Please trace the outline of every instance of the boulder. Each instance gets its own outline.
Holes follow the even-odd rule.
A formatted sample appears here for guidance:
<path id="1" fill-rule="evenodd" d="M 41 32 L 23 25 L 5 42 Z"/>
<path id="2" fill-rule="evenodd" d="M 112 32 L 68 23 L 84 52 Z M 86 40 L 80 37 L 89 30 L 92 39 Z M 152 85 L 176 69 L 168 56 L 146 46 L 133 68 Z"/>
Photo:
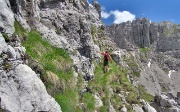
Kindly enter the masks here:
<path id="1" fill-rule="evenodd" d="M 41 80 L 40 80 L 32 69 L 26 65 L 20 64 L 14 69 L 15 70 L 7 73 L 5 72 L 1 72 L 0 75 L 1 76 L 0 81 L 1 82 L 0 87 L 1 107 L 3 109 L 6 111 L 11 112 L 16 112 L 29 111 L 27 112 L 34 111 L 34 112 L 41 111 L 60 112 L 61 112 L 61 108 L 60 107 L 53 98 L 49 95 L 48 94 L 44 85 Z"/>
<path id="2" fill-rule="evenodd" d="M 99 107 L 103 106 L 103 102 L 102 102 L 98 93 L 97 92 L 94 96 L 96 102 L 95 106 L 98 107 Z"/>
<path id="3" fill-rule="evenodd" d="M 143 100 L 142 99 L 143 106 L 144 107 L 142 107 L 145 112 L 157 112 L 149 103 Z"/>
<path id="4" fill-rule="evenodd" d="M 180 112 L 180 109 L 178 105 L 178 100 L 175 100 L 179 98 L 177 96 L 177 98 L 173 95 L 171 94 L 173 93 L 161 93 L 163 94 L 159 94 L 155 96 L 155 103 L 154 101 L 156 109 L 160 111 L 161 112 Z"/>
<path id="5" fill-rule="evenodd" d="M 1 42 L 0 47 L 0 54 L 4 51 L 6 51 L 7 47 L 7 45 L 1 33 L 0 34 L 0 44 Z"/>
<path id="6" fill-rule="evenodd" d="M 6 52 L 8 56 L 8 58 L 12 59 L 16 59 L 16 54 L 15 50 L 12 46 L 8 45 L 7 48 L 7 52 Z"/>
<path id="7" fill-rule="evenodd" d="M 121 64 L 121 55 L 122 55 L 120 51 L 113 51 L 115 52 L 111 53 L 111 56 L 114 61 L 119 65 Z"/>
<path id="8" fill-rule="evenodd" d="M 109 111 L 107 112 L 116 112 L 112 104 L 110 102 Z"/>
<path id="9" fill-rule="evenodd" d="M 13 34 L 15 30 L 14 27 L 14 20 L 15 22 L 13 11 L 12 13 L 11 6 L 9 0 L 0 0 L 0 10 L 1 8 L 0 15 L 0 28 L 5 30 L 3 32 L 8 34 L 11 35 Z"/>
<path id="10" fill-rule="evenodd" d="M 120 110 L 120 112 L 127 112 L 127 109 L 124 104 L 123 106 Z"/>
<path id="11" fill-rule="evenodd" d="M 144 112 L 140 106 L 136 104 L 133 104 L 132 107 L 133 111 L 136 112 Z"/>

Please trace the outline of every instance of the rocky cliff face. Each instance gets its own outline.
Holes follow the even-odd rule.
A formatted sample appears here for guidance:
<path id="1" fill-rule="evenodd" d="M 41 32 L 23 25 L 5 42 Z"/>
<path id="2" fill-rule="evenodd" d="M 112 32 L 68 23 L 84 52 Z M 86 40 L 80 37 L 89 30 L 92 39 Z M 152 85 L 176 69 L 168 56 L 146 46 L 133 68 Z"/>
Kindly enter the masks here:
<path id="1" fill-rule="evenodd" d="M 61 108 L 60 107 L 55 101 L 47 92 L 45 87 L 42 81 L 32 69 L 26 65 L 25 66 L 25 61 L 23 57 L 25 54 L 25 48 L 21 46 L 21 42 L 20 44 L 18 40 L 18 37 L 15 38 L 13 43 L 6 43 L 2 35 L 0 33 L 0 43 L 1 41 L 0 50 L 0 99 L 1 111 L 8 112 L 14 112 L 35 111 L 33 112 L 42 111 L 47 111 L 54 112 L 56 111 L 61 112 Z"/>
<path id="2" fill-rule="evenodd" d="M 45 111 L 60 112 L 61 110 L 60 108 L 51 96 L 48 95 L 43 84 L 37 76 L 29 67 L 25 65 L 23 58 L 25 54 L 24 48 L 19 44 L 21 44 L 19 39 L 15 37 L 18 41 L 14 41 L 10 43 L 6 43 L 4 40 L 4 35 L 7 37 L 13 35 L 15 30 L 14 25 L 15 20 L 19 22 L 23 28 L 25 28 L 28 32 L 32 29 L 39 31 L 41 35 L 44 39 L 48 41 L 54 46 L 58 48 L 62 48 L 68 51 L 71 57 L 74 61 L 74 68 L 75 72 L 82 74 L 87 81 L 92 80 L 94 75 L 94 66 L 92 62 L 94 58 L 100 58 L 99 54 L 96 53 L 99 47 L 94 44 L 91 33 L 91 26 L 95 26 L 97 28 L 102 25 L 100 18 L 100 6 L 98 3 L 94 3 L 95 8 L 89 4 L 87 0 L 74 0 L 70 1 L 60 0 L 0 0 L 1 7 L 0 16 L 0 30 L 3 35 L 0 39 L 1 41 L 0 49 L 1 71 L 1 108 L 5 111 L 19 112 L 22 111 Z M 17 46 L 12 45 L 10 45 L 15 43 Z M 16 105 L 14 109 L 12 105 Z"/>
<path id="3" fill-rule="evenodd" d="M 148 91 L 152 94 L 158 93 L 165 90 L 172 91 L 175 95 L 179 89 L 180 88 L 177 88 L 179 80 L 179 75 L 180 62 L 179 58 L 180 48 L 180 26 L 172 23 L 170 22 L 165 22 L 157 23 L 151 22 L 145 18 L 140 18 L 138 19 L 133 21 L 120 24 L 114 24 L 108 27 L 107 28 L 107 32 L 109 32 L 109 37 L 111 37 L 117 44 L 120 48 L 125 49 L 132 51 L 136 51 L 134 56 L 136 57 L 137 61 L 141 67 L 141 75 L 139 79 L 140 83 L 141 83 L 146 87 Z M 146 52 L 142 51 L 142 49 L 146 49 Z M 136 50 L 140 48 L 140 51 Z M 141 55 L 144 55 L 145 52 L 145 57 Z"/>
<path id="4" fill-rule="evenodd" d="M 101 22 L 101 6 L 95 1 L 90 5 L 87 0 L 4 0 L 0 0 L 0 6 L 2 10 L 0 12 L 0 81 L 0 99 L 1 110 L 6 112 L 19 112 L 30 111 L 35 112 L 40 111 L 61 112 L 61 109 L 65 111 L 105 111 L 114 112 L 118 111 L 125 112 L 130 111 L 141 112 L 145 111 L 154 112 L 158 111 L 163 112 L 168 111 L 168 106 L 173 107 L 172 111 L 179 109 L 179 95 L 175 97 L 164 96 L 158 95 L 155 103 L 159 104 L 158 107 L 152 107 L 145 101 L 140 100 L 143 93 L 139 88 L 140 83 L 146 91 L 152 95 L 163 92 L 171 92 L 175 95 L 179 90 L 179 70 L 180 60 L 179 62 L 180 52 L 179 40 L 180 34 L 180 26 L 169 22 L 153 23 L 146 19 L 138 19 L 132 22 L 123 23 L 118 25 L 112 25 L 106 28 Z M 38 37 L 29 34 L 32 30 L 39 32 L 41 37 L 56 48 L 61 48 L 67 51 L 73 60 L 73 64 L 68 66 L 68 60 L 59 58 L 55 59 L 52 54 L 45 55 L 49 59 L 49 63 L 44 63 L 50 65 L 46 72 L 47 79 L 41 76 L 44 71 L 40 61 L 46 61 L 40 59 L 44 53 L 51 52 L 52 48 L 46 48 L 38 41 Z M 110 72 L 103 75 L 101 56 L 96 52 L 101 50 L 112 51 L 112 57 L 117 64 L 113 63 Z M 31 49 L 40 57 L 34 60 L 35 64 L 30 67 L 29 66 L 34 57 L 28 58 L 26 50 L 30 46 L 23 47 L 22 43 L 30 40 L 31 36 L 35 38 L 32 42 L 37 41 L 38 47 Z M 15 24 L 17 21 L 24 28 L 19 35 Z M 69 77 L 67 73 L 73 69 L 73 76 Z M 59 70 L 65 67 L 64 73 Z M 56 98 L 56 102 L 52 97 L 49 94 Z M 65 79 L 58 75 L 63 75 Z M 51 71 L 54 66 L 55 70 Z"/>
<path id="5" fill-rule="evenodd" d="M 101 18 L 100 13 L 100 5 L 97 3 L 92 4 L 97 8 L 95 8 L 86 1 L 88 0 L 74 0 L 70 1 L 52 0 L 18 0 L 16 1 L 10 1 L 10 3 L 15 14 L 16 20 L 20 22 L 22 26 L 28 30 L 30 30 L 30 28 L 34 28 L 39 31 L 44 39 L 48 40 L 52 44 L 57 47 L 59 48 L 63 48 L 67 50 L 71 53 L 71 55 L 74 60 L 75 66 L 77 67 L 77 71 L 87 77 L 88 80 L 92 78 L 93 76 L 93 70 L 94 68 L 91 63 L 91 59 L 95 57 L 100 57 L 94 52 L 98 49 L 97 48 L 93 43 L 91 33 L 91 26 L 93 25 L 96 27 L 100 27 L 102 24 L 100 19 L 98 18 Z M 77 51 L 77 53 L 73 55 L 74 51 Z M 83 68 L 82 70 L 82 66 L 84 66 Z"/>

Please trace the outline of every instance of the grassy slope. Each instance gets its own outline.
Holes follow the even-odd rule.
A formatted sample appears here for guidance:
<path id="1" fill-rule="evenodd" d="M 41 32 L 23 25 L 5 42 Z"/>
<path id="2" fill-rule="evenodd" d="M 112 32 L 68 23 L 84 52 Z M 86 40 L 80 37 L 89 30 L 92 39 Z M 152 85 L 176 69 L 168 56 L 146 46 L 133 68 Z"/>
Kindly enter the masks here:
<path id="1" fill-rule="evenodd" d="M 79 100 L 79 92 L 77 87 L 75 86 L 81 87 L 82 83 L 82 77 L 78 77 L 78 82 L 77 79 L 73 76 L 72 65 L 72 61 L 68 53 L 62 49 L 54 47 L 51 45 L 46 41 L 42 39 L 39 33 L 33 30 L 29 32 L 27 32 L 22 28 L 18 22 L 15 22 L 15 30 L 16 28 L 15 34 L 19 35 L 19 38 L 24 41 L 22 42 L 24 47 L 26 48 L 26 52 L 31 58 L 32 59 L 28 62 L 33 64 L 32 60 L 38 63 L 38 64 L 42 69 L 42 74 L 40 74 L 43 79 L 43 81 L 48 91 L 56 100 L 61 106 L 63 112 L 71 112 L 75 110 L 78 110 L 79 108 L 77 104 Z M 55 86 L 50 80 L 48 80 L 47 72 L 49 72 L 49 71 L 57 75 L 59 79 L 60 84 L 61 83 L 59 87 L 58 88 L 56 84 Z"/>
<path id="2" fill-rule="evenodd" d="M 62 49 L 56 48 L 51 45 L 46 41 L 43 40 L 39 34 L 39 33 L 33 30 L 28 33 L 18 24 L 20 23 L 15 22 L 15 30 L 16 28 L 15 34 L 19 35 L 20 39 L 23 40 L 23 45 L 26 49 L 28 54 L 34 61 L 38 62 L 38 66 L 42 67 L 42 71 L 41 77 L 48 91 L 56 100 L 61 106 L 63 112 L 91 112 L 95 110 L 102 112 L 106 112 L 109 107 L 110 101 L 117 111 L 123 104 L 122 100 L 119 95 L 122 91 L 129 92 L 129 93 L 125 95 L 127 102 L 131 104 L 140 102 L 137 99 L 137 91 L 128 80 L 126 74 L 127 76 L 128 70 L 121 66 L 116 65 L 113 61 L 110 64 L 110 68 L 112 68 L 109 72 L 104 74 L 102 68 L 103 67 L 102 63 L 99 64 L 95 63 L 96 68 L 95 71 L 95 78 L 89 83 L 88 87 L 90 91 L 83 93 L 83 85 L 84 81 L 82 76 L 80 74 L 77 79 L 73 76 L 73 72 L 71 67 L 72 65 L 72 61 L 69 56 L 67 52 Z M 57 75 L 59 79 L 60 86 L 55 85 L 48 79 L 47 74 L 49 71 Z M 99 108 L 95 108 L 95 100 L 93 96 L 94 93 L 99 93 L 100 97 L 103 102 L 103 106 Z M 127 105 L 129 112 L 132 111 L 130 106 Z M 114 95 L 111 95 L 110 89 L 114 90 L 113 91 Z"/>
<path id="3" fill-rule="evenodd" d="M 101 112 L 105 112 L 108 110 L 110 102 L 113 104 L 114 108 L 118 111 L 118 109 L 124 104 L 119 96 L 120 92 L 122 94 L 123 91 L 128 92 L 130 93 L 127 95 L 125 95 L 127 102 L 131 104 L 135 103 L 139 103 L 137 99 L 137 94 L 136 90 L 128 80 L 126 75 L 127 75 L 128 70 L 121 66 L 119 66 L 112 61 L 110 64 L 110 68 L 112 68 L 108 72 L 104 74 L 102 68 L 103 67 L 102 63 L 98 64 L 97 64 L 95 72 L 95 76 L 94 80 L 89 83 L 89 87 L 91 91 L 93 94 L 97 93 L 101 96 L 101 100 L 103 101 L 104 106 L 96 110 L 100 110 Z M 110 88 L 113 90 L 114 95 L 111 95 Z M 130 107 L 129 110 L 130 111 L 131 111 Z"/>

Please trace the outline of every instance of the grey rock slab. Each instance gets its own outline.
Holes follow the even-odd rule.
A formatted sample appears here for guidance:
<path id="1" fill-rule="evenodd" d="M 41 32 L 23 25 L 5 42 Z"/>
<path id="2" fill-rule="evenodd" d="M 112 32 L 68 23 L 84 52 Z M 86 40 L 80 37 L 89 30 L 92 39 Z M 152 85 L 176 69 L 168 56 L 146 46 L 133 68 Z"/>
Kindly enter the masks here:
<path id="1" fill-rule="evenodd" d="M 20 64 L 10 73 L 15 77 L 11 77 L 9 78 L 7 77 L 7 73 L 3 72 L 2 71 L 0 76 L 1 76 L 0 80 L 1 84 L 0 88 L 1 106 L 4 109 L 11 112 L 22 112 L 26 111 L 28 112 L 33 111 L 37 112 L 38 111 L 60 112 L 61 112 L 61 108 L 60 107 L 53 98 L 49 95 L 48 94 L 44 85 L 41 80 L 40 80 L 32 69 L 26 65 Z"/>
<path id="2" fill-rule="evenodd" d="M 0 55 L 4 50 L 5 52 L 7 48 L 7 44 L 4 39 L 1 33 L 0 34 Z"/>
<path id="3" fill-rule="evenodd" d="M 14 22 L 15 18 L 14 20 L 14 15 L 11 9 L 10 5 L 9 0 L 0 0 L 0 10 L 1 8 L 0 13 L 0 27 L 5 29 L 5 33 L 7 33 L 11 35 L 13 34 L 15 30 L 14 27 Z"/>

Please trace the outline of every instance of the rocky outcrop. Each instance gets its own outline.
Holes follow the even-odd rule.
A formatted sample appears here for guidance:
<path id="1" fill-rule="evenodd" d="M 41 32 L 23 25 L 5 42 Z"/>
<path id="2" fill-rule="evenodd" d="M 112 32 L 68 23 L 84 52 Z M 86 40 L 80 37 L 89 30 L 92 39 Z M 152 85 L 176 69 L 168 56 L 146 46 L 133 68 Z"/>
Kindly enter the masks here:
<path id="1" fill-rule="evenodd" d="M 174 75 L 179 73 L 179 68 L 180 62 L 179 58 L 180 50 L 180 42 L 179 44 L 180 36 L 180 25 L 177 25 L 170 22 L 166 22 L 156 23 L 152 22 L 145 18 L 139 18 L 131 22 L 129 21 L 125 23 L 111 25 L 105 29 L 108 33 L 109 31 L 109 35 L 120 48 L 129 50 L 133 52 L 134 50 L 134 56 L 136 60 L 136 64 L 137 62 L 140 68 L 141 66 L 141 74 L 139 80 L 138 80 L 140 84 L 144 85 L 147 90 L 152 94 L 158 93 L 162 91 L 173 91 L 174 95 L 175 93 L 180 90 L 176 88 L 178 84 L 173 81 L 174 80 L 179 80 L 179 77 Z M 139 51 L 136 49 L 144 49 L 144 51 Z M 173 73 L 169 71 L 174 71 Z"/>
<path id="2" fill-rule="evenodd" d="M 102 24 L 100 19 L 100 16 L 97 11 L 100 11 L 98 4 L 96 4 L 96 9 L 85 0 L 72 0 L 68 1 L 62 0 L 1 0 L 0 2 L 2 5 L 3 9 L 8 10 L 4 12 L 0 12 L 4 19 L 0 23 L 1 26 L 0 31 L 6 34 L 14 34 L 14 20 L 18 21 L 24 29 L 25 28 L 28 32 L 32 29 L 36 29 L 44 39 L 50 42 L 53 46 L 67 50 L 71 56 L 74 61 L 74 65 L 73 65 L 75 72 L 83 75 L 85 80 L 89 81 L 93 79 L 94 75 L 94 69 L 93 60 L 96 58 L 100 59 L 100 54 L 96 53 L 99 51 L 99 47 L 94 44 L 91 33 L 91 27 L 94 26 L 98 29 Z M 10 43 L 7 44 L 1 35 L 0 42 L 1 42 L 0 49 L 1 75 L 1 82 L 5 81 L 0 88 L 2 92 L 0 95 L 1 97 L 1 108 L 6 111 L 18 112 L 21 111 L 46 111 L 59 112 L 61 111 L 60 107 L 51 96 L 48 95 L 43 84 L 37 76 L 29 67 L 25 65 L 27 60 L 24 57 L 25 53 L 25 49 L 20 45 L 19 41 Z M 11 18 L 4 16 L 5 12 L 8 12 Z M 17 108 L 12 108 L 14 104 Z M 7 87 L 8 86 L 7 90 L 3 87 Z M 16 38 L 13 35 L 12 38 Z"/>
<path id="3" fill-rule="evenodd" d="M 1 70 L 0 76 L 1 74 L 1 81 L 0 79 L 1 85 L 0 90 L 1 104 L 1 108 L 5 111 L 15 112 L 34 111 L 34 112 L 41 111 L 60 112 L 61 112 L 60 106 L 55 102 L 54 98 L 53 98 L 49 95 L 48 94 L 43 83 L 42 82 L 37 76 L 34 71 L 30 70 L 32 69 L 26 65 L 20 64 L 16 66 L 12 72 L 12 70 L 6 73 L 6 72 Z"/>
<path id="4" fill-rule="evenodd" d="M 60 107 L 56 102 L 47 92 L 45 87 L 43 83 L 38 77 L 36 73 L 29 67 L 26 64 L 25 66 L 26 60 L 24 56 L 25 56 L 25 48 L 21 46 L 21 45 L 17 40 L 18 37 L 14 37 L 15 39 L 11 42 L 11 46 L 10 43 L 6 43 L 0 32 L 0 42 L 3 44 L 0 44 L 0 95 L 1 103 L 0 101 L 1 107 L 4 111 L 13 112 L 14 112 L 34 111 L 35 112 L 40 111 L 61 112 L 61 108 Z"/>
<path id="5" fill-rule="evenodd" d="M 94 0 L 92 3 L 92 4 L 95 8 L 97 11 L 99 15 L 99 16 L 100 21 L 102 17 L 101 16 L 101 8 L 100 4 L 96 1 Z"/>
<path id="6" fill-rule="evenodd" d="M 1 8 L 0 15 L 0 32 L 10 34 L 8 35 L 12 35 L 14 32 L 15 31 L 14 26 L 14 15 L 12 11 L 11 10 L 11 6 L 9 0 L 0 0 L 0 10 Z"/>
<path id="7" fill-rule="evenodd" d="M 136 112 L 144 112 L 142 108 L 138 105 L 132 105 L 133 111 Z"/>
<path id="8" fill-rule="evenodd" d="M 178 103 L 177 101 L 179 100 L 177 100 L 179 96 L 174 96 L 173 94 L 169 93 L 165 93 L 163 94 L 158 94 L 155 96 L 155 100 L 153 104 L 152 104 L 156 109 L 158 112 L 179 112 L 180 110 L 180 108 Z"/>
<path id="9" fill-rule="evenodd" d="M 90 80 L 93 78 L 94 72 L 93 74 L 94 68 L 92 61 L 93 59 L 99 57 L 99 56 L 100 55 L 95 52 L 99 49 L 94 44 L 91 33 L 91 26 L 100 27 L 102 24 L 97 11 L 93 6 L 89 4 L 87 0 L 81 0 L 83 1 L 75 0 L 70 1 L 48 0 L 49 1 L 43 0 L 39 1 L 35 0 L 34 1 L 20 0 L 19 2 L 23 4 L 16 3 L 20 5 L 17 9 L 16 19 L 22 24 L 22 26 L 28 29 L 28 27 L 34 28 L 38 30 L 43 38 L 48 41 L 53 45 L 59 48 L 62 48 L 69 51 L 73 60 L 74 60 L 74 64 L 76 72 L 80 73 L 84 76 L 86 80 Z M 25 18 L 26 20 L 30 20 L 26 23 L 24 23 Z"/>
<path id="10" fill-rule="evenodd" d="M 87 0 L 5 0 L 0 0 L 0 6 L 3 10 L 0 13 L 0 30 L 3 34 L 3 36 L 14 34 L 14 20 L 18 21 L 27 31 L 34 29 L 38 31 L 42 37 L 54 46 L 58 48 L 62 48 L 68 51 L 74 63 L 72 64 L 74 75 L 77 79 L 75 83 L 77 82 L 79 73 L 86 80 L 85 89 L 80 91 L 92 93 L 92 92 L 88 86 L 89 81 L 93 80 L 95 68 L 94 63 L 95 61 L 100 62 L 100 55 L 97 51 L 104 50 L 115 51 L 111 54 L 114 61 L 119 65 L 123 72 L 123 66 L 127 70 L 128 68 L 127 74 L 123 73 L 121 74 L 126 75 L 133 84 L 139 84 L 144 85 L 145 90 L 151 94 L 160 93 L 163 91 L 171 91 L 174 95 L 179 89 L 179 70 L 180 60 L 179 62 L 180 52 L 179 40 L 180 34 L 180 26 L 169 22 L 154 23 L 144 18 L 140 18 L 130 22 L 123 23 L 118 25 L 114 24 L 106 28 L 107 34 L 104 30 L 104 26 L 101 21 L 101 6 L 95 1 L 90 5 Z M 0 79 L 1 84 L 0 88 L 1 108 L 6 111 L 16 112 L 27 111 L 45 111 L 60 112 L 61 108 L 52 97 L 48 95 L 43 84 L 35 72 L 34 72 L 26 65 L 27 61 L 25 57 L 25 48 L 21 46 L 20 42 L 17 36 L 12 35 L 12 42 L 7 43 L 0 32 Z M 118 109 L 123 112 L 127 112 L 129 108 L 125 107 L 128 105 L 128 101 L 124 95 L 119 94 L 119 97 L 126 106 L 120 107 L 110 100 L 106 102 L 102 96 L 107 96 L 103 87 L 102 92 L 93 95 L 95 99 L 97 110 L 106 104 L 109 106 L 105 109 L 111 112 L 115 112 Z M 155 112 L 157 111 L 146 102 L 143 102 L 143 107 L 136 105 L 133 106 L 133 110 L 137 112 L 146 111 L 151 112 Z M 56 74 L 52 72 L 47 72 L 47 77 L 54 85 L 59 87 L 62 82 L 59 81 L 60 78 L 56 76 Z M 117 94 L 119 90 L 118 87 L 122 82 L 120 83 L 121 73 L 116 73 L 111 75 L 115 80 L 118 74 L 117 85 Z M 165 100 L 166 104 L 162 102 L 160 106 L 166 107 L 170 105 L 175 111 L 173 105 L 177 103 Z M 148 48 L 152 50 L 143 53 L 138 50 L 139 46 L 141 48 Z M 133 72 L 136 72 L 140 76 L 133 80 Z M 175 101 L 179 104 L 180 101 L 179 94 Z M 6 11 L 10 16 L 5 15 Z M 128 64 L 128 59 L 132 60 Z M 130 49 L 130 52 L 125 51 Z M 172 110 L 162 110 L 165 111 L 170 111 Z M 178 109 L 177 104 L 175 108 Z M 121 49 L 117 48 L 118 45 Z"/>
<path id="11" fill-rule="evenodd" d="M 154 108 L 147 102 L 143 100 L 142 101 L 142 106 L 143 104 L 142 109 L 146 112 L 158 112 L 154 109 L 156 108 Z"/>
<path id="12" fill-rule="evenodd" d="M 172 23 L 170 22 L 166 22 L 158 23 L 150 22 L 148 19 L 144 18 L 139 18 L 131 22 L 129 21 L 125 23 L 119 24 L 115 24 L 111 25 L 106 29 L 109 34 L 110 34 L 109 37 L 110 37 L 117 43 L 120 48 L 131 49 L 137 46 L 138 47 L 149 47 L 155 42 L 157 42 L 156 49 L 165 52 L 163 51 L 175 50 L 179 50 L 179 44 L 177 40 L 179 39 L 180 33 L 180 26 Z M 175 43 L 171 45 L 170 44 L 170 43 Z M 171 46 L 174 45 L 176 46 Z"/>

